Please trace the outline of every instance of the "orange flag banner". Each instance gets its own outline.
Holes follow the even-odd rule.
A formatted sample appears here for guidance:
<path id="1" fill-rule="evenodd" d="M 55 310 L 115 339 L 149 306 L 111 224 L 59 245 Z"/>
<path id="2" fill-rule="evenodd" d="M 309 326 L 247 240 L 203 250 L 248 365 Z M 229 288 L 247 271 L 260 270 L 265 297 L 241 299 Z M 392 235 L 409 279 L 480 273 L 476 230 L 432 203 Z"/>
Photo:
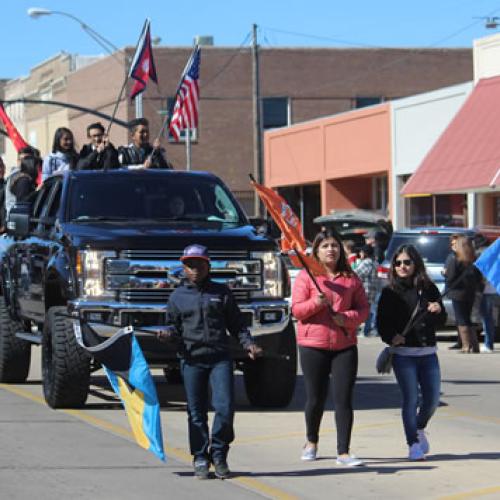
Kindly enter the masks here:
<path id="1" fill-rule="evenodd" d="M 24 147 L 28 146 L 28 143 L 24 140 L 15 126 L 10 119 L 5 110 L 2 103 L 0 101 L 0 120 L 4 125 L 8 135 L 12 141 L 17 152 Z"/>
<path id="2" fill-rule="evenodd" d="M 299 267 L 303 267 L 302 263 L 294 253 L 299 253 L 304 263 L 306 264 L 310 271 L 317 275 L 325 273 L 324 268 L 316 259 L 306 254 L 307 244 L 304 238 L 302 227 L 300 221 L 288 204 L 281 196 L 271 189 L 256 182 L 252 179 L 251 183 L 273 219 L 282 232 L 281 248 L 283 253 L 288 253 L 293 264 Z"/>

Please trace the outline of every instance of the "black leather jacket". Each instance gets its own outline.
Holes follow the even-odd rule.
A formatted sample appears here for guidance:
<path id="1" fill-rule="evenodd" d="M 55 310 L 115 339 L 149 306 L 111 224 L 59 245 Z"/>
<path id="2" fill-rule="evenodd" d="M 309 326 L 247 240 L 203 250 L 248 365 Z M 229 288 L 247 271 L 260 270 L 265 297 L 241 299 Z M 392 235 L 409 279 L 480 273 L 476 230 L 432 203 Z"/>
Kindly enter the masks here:
<path id="1" fill-rule="evenodd" d="M 135 165 L 142 165 L 150 154 L 151 156 L 151 168 L 156 168 L 165 169 L 172 168 L 165 158 L 165 149 L 153 149 L 152 145 L 148 144 L 143 147 L 139 148 L 132 143 L 127 146 L 120 146 L 118 149 L 118 155 L 119 161 L 122 166 Z"/>
<path id="2" fill-rule="evenodd" d="M 395 288 L 387 287 L 383 289 L 378 305 L 377 314 L 377 329 L 383 341 L 390 345 L 395 335 L 402 334 L 418 302 L 419 307 L 416 317 L 421 318 L 407 334 L 404 346 L 411 347 L 435 346 L 436 342 L 435 332 L 437 327 L 443 325 L 447 315 L 441 300 L 441 296 L 436 286 L 431 282 L 428 286 L 419 291 L 413 286 L 406 286 L 402 285 Z M 441 311 L 438 315 L 429 313 L 421 315 L 427 308 L 428 302 L 440 302 Z"/>
<path id="3" fill-rule="evenodd" d="M 229 288 L 225 285 L 207 279 L 201 286 L 194 285 L 186 280 L 174 290 L 168 302 L 167 323 L 175 328 L 175 335 L 181 342 L 181 356 L 194 356 L 229 352 L 229 338 L 227 332 L 238 339 L 243 348 L 247 348 L 254 342 L 247 328 L 243 325 L 241 313 Z"/>

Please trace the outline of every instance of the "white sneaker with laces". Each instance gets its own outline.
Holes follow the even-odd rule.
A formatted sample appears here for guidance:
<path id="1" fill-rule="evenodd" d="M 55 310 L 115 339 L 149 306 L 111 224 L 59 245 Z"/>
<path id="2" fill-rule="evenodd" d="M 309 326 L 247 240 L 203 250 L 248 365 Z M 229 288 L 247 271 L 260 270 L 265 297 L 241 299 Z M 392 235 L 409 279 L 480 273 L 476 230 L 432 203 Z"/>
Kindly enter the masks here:
<path id="1" fill-rule="evenodd" d="M 424 429 L 418 429 L 417 432 L 417 436 L 418 442 L 422 451 L 424 454 L 428 454 L 430 450 L 430 445 L 425 432 Z"/>
<path id="2" fill-rule="evenodd" d="M 317 459 L 317 448 L 305 445 L 302 451 L 301 458 L 301 460 L 306 461 L 313 461 Z"/>
<path id="3" fill-rule="evenodd" d="M 413 443 L 409 448 L 409 454 L 408 459 L 414 461 L 418 461 L 425 460 L 425 455 L 419 443 L 417 442 L 418 443 Z"/>
<path id="4" fill-rule="evenodd" d="M 353 455 L 350 455 L 346 456 L 338 456 L 336 460 L 336 464 L 339 465 L 350 467 L 359 466 L 364 465 L 364 462 L 360 459 L 356 457 Z"/>

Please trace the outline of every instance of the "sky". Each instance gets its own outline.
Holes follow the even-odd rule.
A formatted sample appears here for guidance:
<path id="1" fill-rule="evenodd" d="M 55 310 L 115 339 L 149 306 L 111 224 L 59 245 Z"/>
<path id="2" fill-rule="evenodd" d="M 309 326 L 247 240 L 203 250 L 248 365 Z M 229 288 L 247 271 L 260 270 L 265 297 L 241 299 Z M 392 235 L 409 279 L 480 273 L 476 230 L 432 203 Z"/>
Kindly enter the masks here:
<path id="1" fill-rule="evenodd" d="M 2 43 L 0 49 L 0 78 L 17 78 L 29 74 L 30 68 L 62 51 L 83 55 L 104 54 L 103 50 L 73 19 L 55 14 L 32 20 L 27 14 L 27 8 L 36 7 L 65 12 L 77 17 L 119 48 L 135 45 L 145 18 L 151 18 L 152 37 L 161 37 L 161 46 L 191 46 L 195 35 L 212 35 L 217 46 L 233 46 L 248 45 L 252 24 L 258 24 L 258 42 L 264 47 L 274 46 L 337 47 L 472 47 L 473 40 L 495 33 L 499 29 L 485 29 L 485 17 L 500 17 L 500 0 L 316 0 L 307 2 L 303 0 L 191 0 L 187 2 L 174 2 L 169 0 L 0 0 L 0 12 Z"/>

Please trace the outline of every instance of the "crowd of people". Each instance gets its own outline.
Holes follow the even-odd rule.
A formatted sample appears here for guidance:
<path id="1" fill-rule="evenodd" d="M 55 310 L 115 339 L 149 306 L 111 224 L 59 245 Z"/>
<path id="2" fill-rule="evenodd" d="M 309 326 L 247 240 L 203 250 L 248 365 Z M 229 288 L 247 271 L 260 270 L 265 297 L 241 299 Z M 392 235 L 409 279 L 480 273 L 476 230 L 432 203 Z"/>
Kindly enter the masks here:
<path id="1" fill-rule="evenodd" d="M 129 130 L 131 137 L 131 142 L 127 145 L 116 148 L 109 140 L 104 127 L 100 122 L 92 123 L 87 127 L 87 135 L 89 142 L 82 147 L 79 153 L 76 149 L 73 132 L 65 127 L 59 127 L 55 132 L 51 152 L 43 158 L 38 149 L 28 145 L 17 152 L 17 165 L 12 168 L 9 176 L 5 178 L 6 168 L 0 156 L 0 229 L 4 232 L 6 218 L 13 205 L 18 201 L 26 201 L 41 182 L 53 174 L 70 170 L 108 170 L 121 168 L 136 169 L 169 169 L 173 168 L 171 163 L 167 160 L 165 151 L 162 147 L 158 138 L 150 144 L 149 121 L 144 118 L 138 118 L 129 122 Z"/>

